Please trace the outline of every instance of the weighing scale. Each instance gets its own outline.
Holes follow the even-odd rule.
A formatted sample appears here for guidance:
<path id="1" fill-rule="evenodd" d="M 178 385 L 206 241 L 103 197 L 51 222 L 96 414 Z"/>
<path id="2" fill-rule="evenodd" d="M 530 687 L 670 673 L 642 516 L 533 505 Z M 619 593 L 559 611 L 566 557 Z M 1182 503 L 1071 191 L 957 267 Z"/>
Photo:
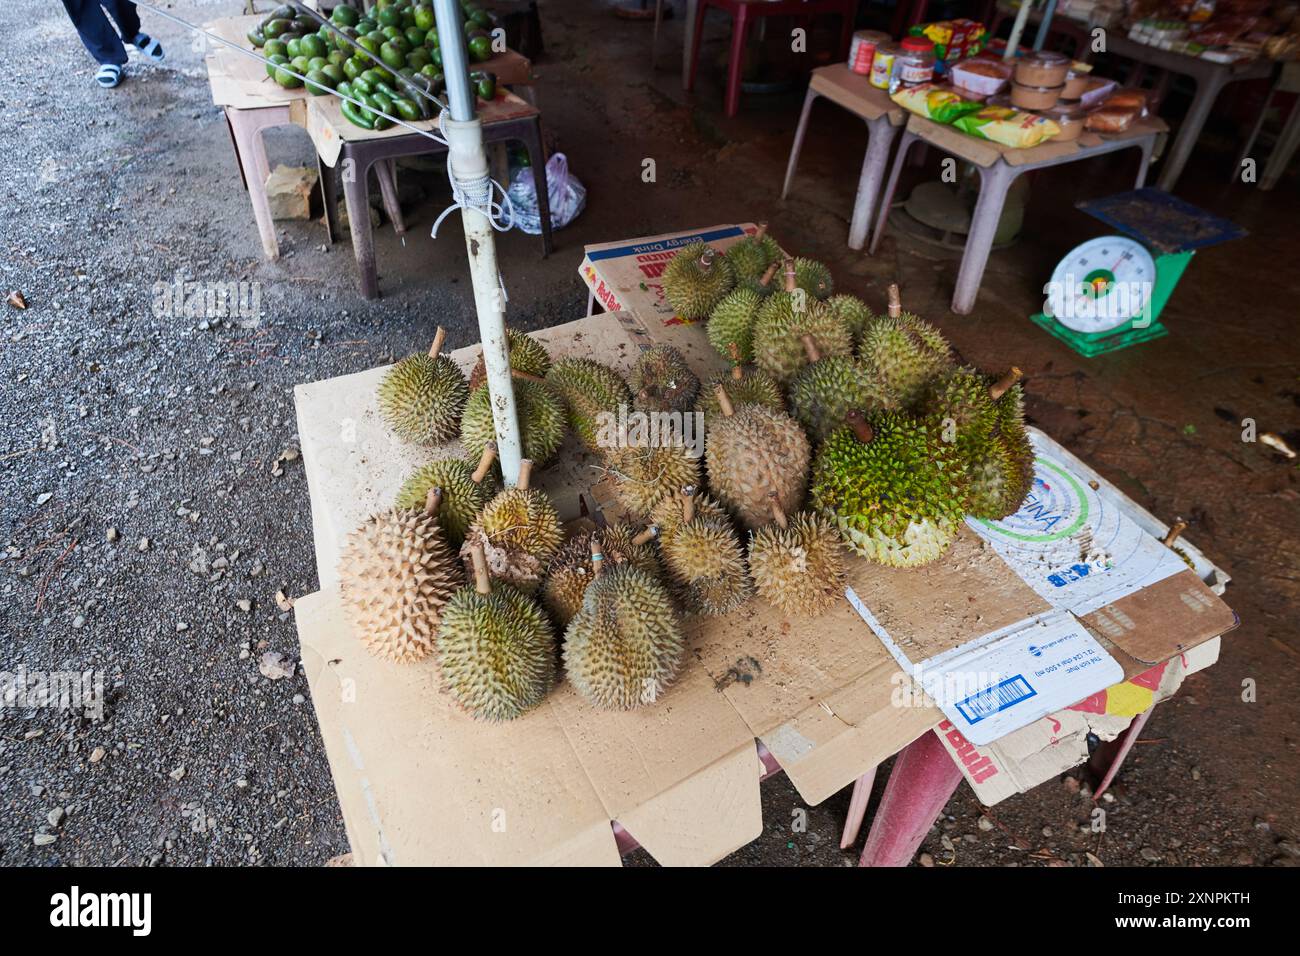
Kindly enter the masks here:
<path id="1" fill-rule="evenodd" d="M 1048 286 L 1045 310 L 1030 317 L 1033 322 L 1088 358 L 1166 336 L 1167 330 L 1158 319 L 1196 250 L 1247 235 L 1244 229 L 1160 190 L 1145 188 L 1075 204 L 1077 208 L 1125 234 L 1096 237 L 1072 249 L 1057 265 Z"/>

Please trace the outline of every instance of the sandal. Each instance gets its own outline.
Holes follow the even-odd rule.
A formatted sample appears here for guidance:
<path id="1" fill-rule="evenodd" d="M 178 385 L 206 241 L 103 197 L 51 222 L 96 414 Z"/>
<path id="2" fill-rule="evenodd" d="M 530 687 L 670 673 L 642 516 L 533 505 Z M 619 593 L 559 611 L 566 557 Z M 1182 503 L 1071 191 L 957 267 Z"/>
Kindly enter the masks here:
<path id="1" fill-rule="evenodd" d="M 122 68 L 116 64 L 102 64 L 95 75 L 95 80 L 99 86 L 106 89 L 116 87 L 121 82 L 122 76 Z"/>
<path id="2" fill-rule="evenodd" d="M 156 62 L 161 62 L 164 58 L 164 53 L 160 43 L 155 39 L 143 33 L 138 33 L 135 37 L 132 43 L 143 55 Z"/>

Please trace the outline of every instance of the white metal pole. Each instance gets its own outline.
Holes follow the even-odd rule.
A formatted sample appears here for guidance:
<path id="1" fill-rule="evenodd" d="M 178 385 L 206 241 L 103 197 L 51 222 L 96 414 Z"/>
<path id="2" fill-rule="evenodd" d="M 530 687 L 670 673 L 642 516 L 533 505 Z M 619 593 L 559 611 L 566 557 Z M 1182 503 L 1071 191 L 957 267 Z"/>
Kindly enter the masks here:
<path id="1" fill-rule="evenodd" d="M 1032 8 L 1036 0 L 1021 0 L 1021 4 L 1014 21 L 1012 29 L 1007 42 L 1003 60 L 1009 62 L 1016 58 L 1016 52 L 1024 29 L 1026 25 Z"/>
<path id="2" fill-rule="evenodd" d="M 461 213 L 496 434 L 499 458 L 505 483 L 511 487 L 517 482 L 522 452 L 506 339 L 505 306 L 495 248 L 494 230 L 486 214 L 481 209 L 462 205 Z M 469 79 L 463 17 L 458 0 L 433 0 L 451 118 L 444 123 L 449 146 L 448 161 L 454 182 L 488 182 L 487 200 L 491 199 L 487 160 L 483 144 L 481 125 L 475 111 L 475 97 Z"/>

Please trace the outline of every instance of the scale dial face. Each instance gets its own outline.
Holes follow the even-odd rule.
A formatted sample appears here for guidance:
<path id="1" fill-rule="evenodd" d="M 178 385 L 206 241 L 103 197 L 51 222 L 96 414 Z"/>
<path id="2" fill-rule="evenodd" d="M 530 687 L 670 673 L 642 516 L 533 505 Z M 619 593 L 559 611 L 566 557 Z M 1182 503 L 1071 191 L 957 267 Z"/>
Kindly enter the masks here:
<path id="1" fill-rule="evenodd" d="M 1088 241 L 1074 248 L 1056 266 L 1047 289 L 1045 313 L 1075 332 L 1091 334 L 1111 331 L 1144 314 L 1150 320 L 1149 311 L 1156 275 L 1156 264 L 1146 248 L 1131 238 L 1120 236 L 1103 236 Z"/>

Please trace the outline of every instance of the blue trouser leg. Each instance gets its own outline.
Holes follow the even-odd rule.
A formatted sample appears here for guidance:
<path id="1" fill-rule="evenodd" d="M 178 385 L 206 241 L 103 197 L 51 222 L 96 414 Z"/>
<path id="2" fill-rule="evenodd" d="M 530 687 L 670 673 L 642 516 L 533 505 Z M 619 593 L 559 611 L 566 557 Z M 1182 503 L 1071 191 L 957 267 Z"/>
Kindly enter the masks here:
<path id="1" fill-rule="evenodd" d="M 103 7 L 99 0 L 63 0 L 64 5 L 77 30 L 84 45 L 98 63 L 122 66 L 127 63 L 127 53 L 123 43 L 123 37 L 128 41 L 134 39 L 140 28 L 140 23 L 135 5 L 127 0 L 103 0 Z M 104 6 L 110 10 L 121 31 L 121 38 L 105 14 Z"/>

